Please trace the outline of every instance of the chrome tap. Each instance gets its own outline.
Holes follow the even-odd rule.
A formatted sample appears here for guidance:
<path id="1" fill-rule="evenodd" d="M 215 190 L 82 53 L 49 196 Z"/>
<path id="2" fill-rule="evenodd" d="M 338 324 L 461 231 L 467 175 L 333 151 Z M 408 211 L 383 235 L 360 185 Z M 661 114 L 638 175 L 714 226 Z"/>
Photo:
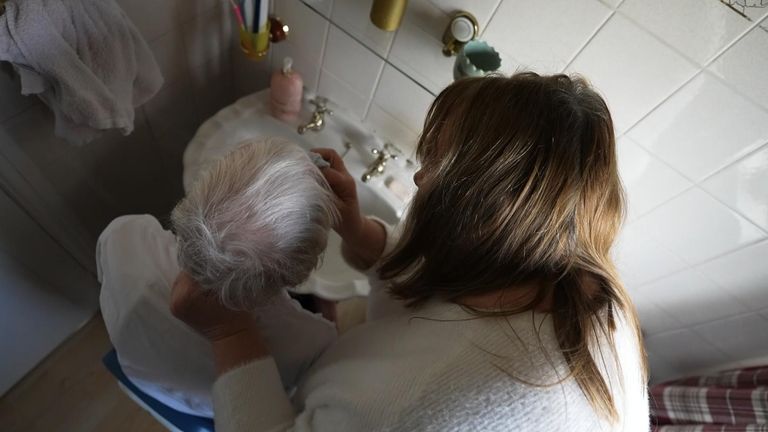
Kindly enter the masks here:
<path id="1" fill-rule="evenodd" d="M 374 177 L 378 176 L 384 173 L 389 160 L 397 160 L 400 154 L 402 156 L 402 151 L 397 147 L 390 143 L 385 143 L 383 149 L 379 149 L 375 148 L 371 150 L 371 153 L 377 157 L 369 166 L 360 179 L 364 182 L 368 182 Z"/>
<path id="2" fill-rule="evenodd" d="M 303 134 L 307 131 L 321 131 L 325 125 L 325 115 L 333 116 L 333 111 L 327 108 L 327 99 L 323 97 L 317 97 L 309 102 L 316 107 L 312 115 L 310 122 L 305 125 L 300 125 L 297 130 L 299 134 Z"/>

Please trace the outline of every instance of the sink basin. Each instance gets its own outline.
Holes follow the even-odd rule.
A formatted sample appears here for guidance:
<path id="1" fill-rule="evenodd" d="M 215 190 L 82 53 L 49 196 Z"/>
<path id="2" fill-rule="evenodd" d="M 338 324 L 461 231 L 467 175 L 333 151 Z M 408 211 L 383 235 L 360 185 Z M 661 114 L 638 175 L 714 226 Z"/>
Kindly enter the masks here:
<path id="1" fill-rule="evenodd" d="M 297 123 L 284 123 L 270 116 L 268 106 L 268 91 L 263 91 L 243 98 L 218 112 L 201 126 L 185 151 L 183 161 L 184 165 L 183 182 L 187 191 L 196 179 L 216 160 L 227 154 L 246 139 L 264 136 L 282 137 L 291 140 L 307 150 L 318 147 L 332 148 L 342 154 L 344 142 L 352 142 L 364 147 L 367 143 L 376 142 L 376 138 L 361 125 L 357 126 L 339 113 L 330 119 L 325 129 L 320 132 L 309 132 L 305 135 L 299 135 L 296 131 Z M 330 300 L 339 300 L 355 296 L 366 296 L 369 291 L 367 277 L 347 265 L 341 255 L 341 239 L 333 230 L 329 235 L 327 248 L 321 265 L 310 277 L 306 283 L 292 290 L 296 292 L 315 295 Z M 393 225 L 398 222 L 407 204 L 384 187 L 382 180 L 363 183 L 359 180 L 371 158 L 365 152 L 351 151 L 344 158 L 346 166 L 357 182 L 358 197 L 363 213 L 376 216 Z M 299 119 L 308 119 L 311 113 L 306 106 Z"/>

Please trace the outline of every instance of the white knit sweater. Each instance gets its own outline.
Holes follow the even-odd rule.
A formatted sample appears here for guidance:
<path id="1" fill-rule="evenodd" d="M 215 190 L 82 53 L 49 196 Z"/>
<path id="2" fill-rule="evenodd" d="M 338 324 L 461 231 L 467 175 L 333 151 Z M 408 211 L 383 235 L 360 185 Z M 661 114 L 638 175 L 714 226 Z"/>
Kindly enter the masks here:
<path id="1" fill-rule="evenodd" d="M 417 311 L 408 311 L 398 306 L 381 308 L 373 320 L 345 334 L 319 358 L 306 375 L 291 400 L 283 390 L 274 360 L 268 357 L 227 372 L 215 382 L 213 396 L 217 432 L 242 431 L 441 431 L 649 431 L 649 414 L 646 386 L 641 379 L 640 359 L 631 330 L 622 321 L 614 337 L 619 357 L 620 373 L 611 360 L 611 350 L 605 342 L 599 347 L 605 361 L 601 368 L 609 383 L 621 417 L 619 424 L 608 425 L 597 416 L 572 378 L 553 385 L 566 374 L 567 368 L 557 346 L 550 315 L 525 313 L 509 317 L 476 319 L 455 304 L 434 301 Z M 382 295 L 381 283 L 373 280 L 373 300 Z M 596 346 L 593 352 L 599 360 L 600 354 Z"/>

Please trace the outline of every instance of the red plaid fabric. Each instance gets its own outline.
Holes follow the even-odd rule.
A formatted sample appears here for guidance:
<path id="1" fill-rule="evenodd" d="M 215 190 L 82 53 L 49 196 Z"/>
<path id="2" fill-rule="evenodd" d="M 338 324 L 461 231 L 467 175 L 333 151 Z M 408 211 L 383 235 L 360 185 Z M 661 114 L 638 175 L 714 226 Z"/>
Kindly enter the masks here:
<path id="1" fill-rule="evenodd" d="M 692 377 L 660 384 L 652 387 L 650 391 L 652 414 L 656 432 L 768 432 L 768 366 L 759 367 L 727 371 L 713 375 Z"/>

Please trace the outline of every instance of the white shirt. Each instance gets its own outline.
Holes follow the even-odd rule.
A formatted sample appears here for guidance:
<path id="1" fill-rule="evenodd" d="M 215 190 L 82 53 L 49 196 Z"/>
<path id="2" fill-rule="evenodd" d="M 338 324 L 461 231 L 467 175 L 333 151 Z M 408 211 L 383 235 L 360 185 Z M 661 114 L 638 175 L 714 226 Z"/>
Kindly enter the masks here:
<path id="1" fill-rule="evenodd" d="M 573 379 L 566 379 L 559 384 L 553 384 L 567 375 L 568 370 L 557 343 L 550 315 L 528 312 L 504 318 L 477 318 L 454 304 L 434 300 L 416 312 L 395 307 L 379 308 L 388 312 L 341 336 L 306 373 L 293 398 L 289 399 L 280 386 L 275 361 L 269 356 L 225 373 L 216 381 L 213 392 L 217 432 L 256 431 L 337 432 L 354 431 L 604 431 L 647 432 L 650 426 L 646 383 L 641 378 L 641 360 L 633 331 L 620 319 L 614 337 L 620 369 L 608 358 L 606 365 L 598 364 L 610 387 L 621 419 L 618 424 L 609 425 L 596 414 Z M 384 292 L 384 283 L 373 278 L 371 282 L 373 300 Z M 611 351 L 607 343 L 601 343 L 601 351 L 609 356 Z"/>
<path id="2" fill-rule="evenodd" d="M 170 295 L 172 284 L 179 272 L 176 237 L 164 229 L 154 217 L 147 215 L 130 215 L 115 219 L 102 233 L 97 244 L 97 265 L 99 279 L 102 283 L 100 302 L 103 319 L 122 368 L 130 380 L 144 392 L 178 411 L 200 416 L 213 417 L 211 388 L 217 376 L 210 343 L 172 315 L 169 309 Z M 335 324 L 303 309 L 284 292 L 267 305 L 254 310 L 267 345 L 279 365 L 278 384 L 289 391 L 294 388 L 298 379 L 323 350 L 336 339 Z"/>

